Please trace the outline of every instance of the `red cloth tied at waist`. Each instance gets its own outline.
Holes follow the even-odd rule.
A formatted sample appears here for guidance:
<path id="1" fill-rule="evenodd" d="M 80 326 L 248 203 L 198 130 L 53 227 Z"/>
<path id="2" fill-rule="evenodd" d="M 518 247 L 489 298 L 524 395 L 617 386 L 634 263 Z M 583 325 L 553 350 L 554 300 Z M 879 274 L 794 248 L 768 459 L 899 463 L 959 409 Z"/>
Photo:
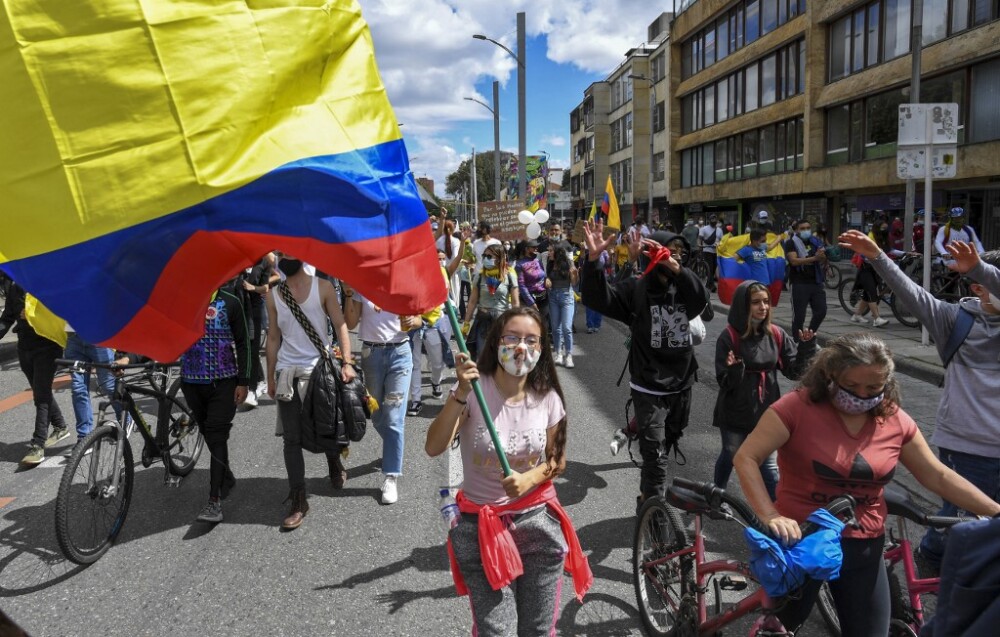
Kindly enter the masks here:
<path id="1" fill-rule="evenodd" d="M 494 590 L 498 590 L 510 584 L 523 573 L 523 564 L 516 545 L 506 525 L 501 521 L 500 516 L 511 511 L 520 511 L 542 504 L 546 505 L 559 521 L 568 548 L 564 568 L 572 577 L 577 599 L 581 601 L 594 580 L 587 558 L 583 553 L 576 532 L 568 515 L 559 502 L 552 481 L 546 481 L 524 496 L 505 505 L 497 506 L 487 504 L 479 505 L 468 500 L 461 489 L 455 496 L 460 512 L 478 514 L 478 538 L 482 562 L 487 579 Z M 461 573 L 449 537 L 448 546 L 450 565 L 457 592 L 460 596 L 467 595 L 468 591 Z"/>
<path id="2" fill-rule="evenodd" d="M 669 248 L 663 247 L 654 248 L 656 249 L 650 248 L 646 253 L 650 261 L 641 276 L 644 276 L 654 269 L 657 264 L 670 258 L 671 256 L 671 252 Z"/>

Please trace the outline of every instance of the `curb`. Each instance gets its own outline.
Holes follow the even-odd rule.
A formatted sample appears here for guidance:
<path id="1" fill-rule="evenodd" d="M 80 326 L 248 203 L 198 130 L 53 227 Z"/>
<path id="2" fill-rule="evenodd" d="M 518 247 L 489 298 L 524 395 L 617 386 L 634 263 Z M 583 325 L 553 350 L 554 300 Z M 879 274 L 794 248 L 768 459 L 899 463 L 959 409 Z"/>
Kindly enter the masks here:
<path id="1" fill-rule="evenodd" d="M 916 379 L 939 386 L 943 384 L 944 372 L 942 367 L 903 356 L 895 355 L 894 359 L 896 368 L 899 372 Z M 728 316 L 729 306 L 713 299 L 712 304 L 714 310 L 719 313 Z M 774 322 L 790 333 L 791 324 L 775 318 Z M 825 345 L 831 338 L 821 334 L 815 338 L 820 346 Z"/>

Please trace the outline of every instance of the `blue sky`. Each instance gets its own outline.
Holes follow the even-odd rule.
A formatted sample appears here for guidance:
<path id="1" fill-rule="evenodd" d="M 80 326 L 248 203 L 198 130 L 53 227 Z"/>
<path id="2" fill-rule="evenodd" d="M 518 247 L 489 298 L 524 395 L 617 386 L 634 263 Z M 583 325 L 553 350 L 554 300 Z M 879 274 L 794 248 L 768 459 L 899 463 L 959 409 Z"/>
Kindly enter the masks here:
<path id="1" fill-rule="evenodd" d="M 663 9 L 645 0 L 383 0 L 358 0 L 372 33 L 380 73 L 404 135 L 414 175 L 434 178 L 438 196 L 443 195 L 445 178 L 470 154 L 472 146 L 487 152 L 493 149 L 493 116 L 479 104 L 462 99 L 469 95 L 492 105 L 492 81 L 500 80 L 501 150 L 517 151 L 517 96 L 516 63 L 506 52 L 489 42 L 471 38 L 479 32 L 516 50 L 516 12 L 526 12 L 527 50 L 527 154 L 549 151 L 553 168 L 569 166 L 569 111 L 583 100 L 583 91 L 594 81 L 602 79 L 621 62 L 626 51 L 644 42 L 647 27 Z"/>

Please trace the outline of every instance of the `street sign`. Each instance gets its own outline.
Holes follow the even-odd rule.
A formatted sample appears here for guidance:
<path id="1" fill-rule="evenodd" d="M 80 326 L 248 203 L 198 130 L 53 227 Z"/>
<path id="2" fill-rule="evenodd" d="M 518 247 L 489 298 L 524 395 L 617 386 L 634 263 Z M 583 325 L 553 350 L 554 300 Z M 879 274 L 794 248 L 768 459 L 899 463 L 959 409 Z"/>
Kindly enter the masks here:
<path id="1" fill-rule="evenodd" d="M 958 143 L 958 103 L 932 103 L 930 104 L 901 104 L 898 108 L 898 146 L 923 146 L 929 144 L 937 145 L 942 144 L 954 145 Z M 928 127 L 927 119 L 931 119 Z M 930 130 L 930 139 L 927 138 Z"/>
<path id="2" fill-rule="evenodd" d="M 925 179 L 927 163 L 925 158 L 926 147 L 913 147 L 897 150 L 897 176 L 902 179 Z M 932 179 L 955 178 L 957 173 L 957 146 L 952 145 L 948 146 L 933 146 L 931 154 L 931 175 Z"/>

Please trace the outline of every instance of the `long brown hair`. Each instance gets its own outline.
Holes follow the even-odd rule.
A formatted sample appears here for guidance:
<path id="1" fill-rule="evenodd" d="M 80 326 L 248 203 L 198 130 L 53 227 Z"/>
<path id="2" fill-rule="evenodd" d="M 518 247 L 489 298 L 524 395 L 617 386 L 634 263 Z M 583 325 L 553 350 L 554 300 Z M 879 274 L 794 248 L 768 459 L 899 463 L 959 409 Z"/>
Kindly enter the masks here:
<path id="1" fill-rule="evenodd" d="M 756 292 L 762 292 L 767 295 L 769 306 L 768 315 L 760 325 L 759 328 L 768 338 L 773 338 L 773 334 L 770 326 L 771 324 L 772 309 L 770 305 L 771 298 L 769 289 L 762 283 L 758 282 L 754 282 L 748 285 L 746 295 L 746 300 L 747 324 L 742 337 L 747 338 L 751 336 L 756 332 L 750 317 L 750 313 L 752 305 L 752 295 Z M 778 351 L 779 359 L 782 353 Z"/>
<path id="2" fill-rule="evenodd" d="M 868 413 L 878 419 L 883 419 L 896 413 L 899 409 L 901 398 L 900 388 L 894 373 L 894 364 L 891 352 L 885 342 L 876 336 L 865 332 L 842 335 L 829 342 L 814 356 L 801 380 L 801 385 L 808 393 L 809 398 L 813 403 L 829 402 L 838 390 L 834 378 L 846 370 L 854 367 L 872 365 L 882 367 L 887 374 L 883 401 Z"/>
<path id="3" fill-rule="evenodd" d="M 444 242 L 444 252 L 449 262 L 454 258 L 453 247 L 455 224 L 453 220 L 446 220 L 444 223 L 444 231 L 442 236 L 445 238 Z"/>
<path id="4" fill-rule="evenodd" d="M 556 373 L 556 367 L 549 342 L 550 336 L 545 322 L 533 307 L 518 307 L 507 310 L 494 321 L 486 337 L 485 343 L 480 347 L 477 365 L 480 373 L 486 376 L 494 376 L 500 367 L 498 353 L 500 338 L 510 320 L 518 316 L 526 316 L 538 324 L 541 330 L 540 353 L 539 361 L 527 377 L 527 386 L 537 398 L 543 397 L 551 391 L 556 393 L 565 407 L 564 395 Z M 563 463 L 565 456 L 568 416 L 565 416 L 557 425 L 551 449 L 546 449 L 548 467 L 545 472 L 552 477 Z"/>
<path id="5" fill-rule="evenodd" d="M 493 244 L 486 247 L 483 253 L 484 258 L 488 253 L 495 257 L 496 264 L 499 269 L 500 274 L 499 278 L 502 282 L 507 273 L 507 261 L 506 252 L 501 244 Z"/>

